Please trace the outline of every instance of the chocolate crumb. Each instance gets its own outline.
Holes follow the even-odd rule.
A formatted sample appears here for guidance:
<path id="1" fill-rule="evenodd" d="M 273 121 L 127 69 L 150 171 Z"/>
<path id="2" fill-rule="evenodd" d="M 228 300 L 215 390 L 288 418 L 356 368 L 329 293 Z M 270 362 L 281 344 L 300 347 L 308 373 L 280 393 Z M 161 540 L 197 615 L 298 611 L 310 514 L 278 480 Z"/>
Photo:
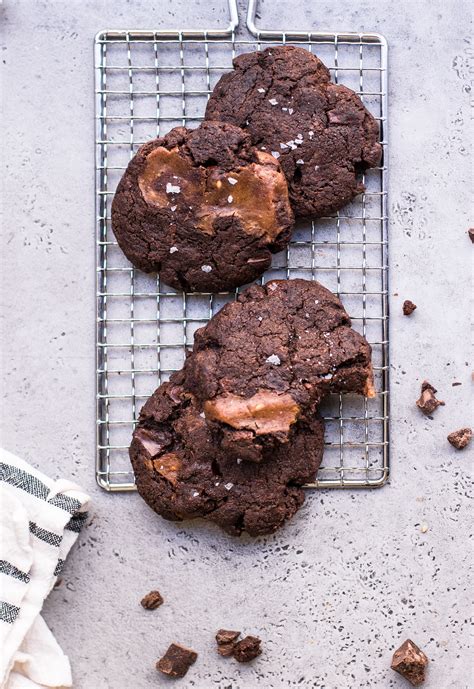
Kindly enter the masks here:
<path id="1" fill-rule="evenodd" d="M 215 637 L 218 645 L 222 645 L 231 643 L 237 640 L 241 633 L 240 631 L 235 631 L 220 629 L 217 633 Z"/>
<path id="2" fill-rule="evenodd" d="M 233 643 L 229 643 L 218 645 L 217 650 L 220 655 L 224 657 L 228 657 L 232 656 L 234 652 L 234 648 L 235 644 L 232 642 Z"/>
<path id="3" fill-rule="evenodd" d="M 148 593 L 141 601 L 142 607 L 148 610 L 154 610 L 163 604 L 164 601 L 161 595 L 158 591 L 155 590 Z"/>
<path id="4" fill-rule="evenodd" d="M 455 386 L 459 386 L 463 384 L 460 382 L 453 382 L 452 384 L 453 388 Z"/>
<path id="5" fill-rule="evenodd" d="M 438 406 L 443 406 L 445 405 L 444 401 L 436 399 L 435 395 L 437 391 L 429 382 L 425 380 L 421 386 L 421 393 L 420 397 L 416 402 L 416 404 L 421 411 L 426 415 L 430 415 L 436 410 Z"/>
<path id="6" fill-rule="evenodd" d="M 457 449 L 464 449 L 470 442 L 472 438 L 472 429 L 467 427 L 458 430 L 451 433 L 447 436 L 449 443 Z"/>
<path id="7" fill-rule="evenodd" d="M 427 657 L 414 642 L 408 639 L 394 652 L 391 665 L 392 669 L 401 675 L 406 679 L 414 686 L 420 686 L 425 680 L 425 672 L 428 662 Z"/>
<path id="8" fill-rule="evenodd" d="M 54 589 L 56 589 L 58 588 L 62 585 L 63 579 L 60 577 L 59 576 L 54 584 Z"/>
<path id="9" fill-rule="evenodd" d="M 403 314 L 406 316 L 410 316 L 417 307 L 413 302 L 409 300 L 405 300 L 403 304 Z"/>
<path id="10" fill-rule="evenodd" d="M 468 233 L 469 237 L 474 244 L 474 228 L 469 228 Z"/>
<path id="11" fill-rule="evenodd" d="M 185 676 L 191 665 L 197 660 L 197 653 L 180 645 L 172 643 L 169 647 L 165 654 L 156 664 L 157 670 L 170 677 L 181 678 Z"/>
<path id="12" fill-rule="evenodd" d="M 252 636 L 247 636 L 235 644 L 233 651 L 234 658 L 239 662 L 248 662 L 258 657 L 261 653 L 261 641 L 259 638 Z"/>

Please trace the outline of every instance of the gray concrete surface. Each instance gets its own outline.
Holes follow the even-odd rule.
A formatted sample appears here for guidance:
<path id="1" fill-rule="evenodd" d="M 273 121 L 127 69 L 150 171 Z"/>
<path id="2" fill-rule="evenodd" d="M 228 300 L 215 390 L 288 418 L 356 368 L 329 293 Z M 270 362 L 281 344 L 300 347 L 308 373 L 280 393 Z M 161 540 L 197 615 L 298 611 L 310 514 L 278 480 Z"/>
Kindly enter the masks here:
<path id="1" fill-rule="evenodd" d="M 62 584 L 49 598 L 44 614 L 72 663 L 76 689 L 144 689 L 169 684 L 157 676 L 153 663 L 173 639 L 193 647 L 201 656 L 180 687 L 235 689 L 310 687 L 323 689 L 402 688 L 407 684 L 389 669 L 392 650 L 408 636 L 420 644 L 431 659 L 427 689 L 467 689 L 474 686 L 468 652 L 470 455 L 457 452 L 446 443 L 446 433 L 470 422 L 471 376 L 468 328 L 472 249 L 465 230 L 472 224 L 469 111 L 473 59 L 471 9 L 468 0 L 371 0 L 304 3 L 262 2 L 261 15 L 272 26 L 380 31 L 390 44 L 390 219 L 392 406 L 392 483 L 379 491 L 312 493 L 300 514 L 283 531 L 269 538 L 233 540 L 211 527 L 169 524 L 154 516 L 137 495 L 107 495 L 96 488 L 94 478 L 94 203 L 93 36 L 99 29 L 111 27 L 157 28 L 227 23 L 225 2 L 209 1 L 5 0 L 0 8 L 2 29 L 4 206 L 2 268 L 3 445 L 53 476 L 70 476 L 90 491 L 94 500 L 92 516 L 64 570 Z M 264 639 L 265 653 L 250 667 L 215 657 L 213 634 L 220 625 L 256 633 Z M 446 403 L 430 421 L 413 406 L 422 378 L 433 381 Z M 138 604 L 140 596 L 157 585 L 167 601 L 155 614 L 143 611 Z M 409 320 L 401 316 L 401 302 L 413 298 L 419 308 Z"/>

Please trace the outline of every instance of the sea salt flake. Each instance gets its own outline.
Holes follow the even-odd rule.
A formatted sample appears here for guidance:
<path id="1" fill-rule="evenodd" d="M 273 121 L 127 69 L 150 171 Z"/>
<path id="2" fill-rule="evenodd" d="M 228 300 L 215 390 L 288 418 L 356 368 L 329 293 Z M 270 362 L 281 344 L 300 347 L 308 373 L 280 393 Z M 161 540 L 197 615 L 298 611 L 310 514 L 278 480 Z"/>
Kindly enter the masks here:
<path id="1" fill-rule="evenodd" d="M 256 90 L 260 93 L 265 93 L 265 89 L 261 87 Z"/>
<path id="2" fill-rule="evenodd" d="M 224 485 L 225 489 L 227 490 L 231 490 L 234 484 L 230 482 L 229 482 L 225 484 Z"/>
<path id="3" fill-rule="evenodd" d="M 294 109 L 293 108 L 289 108 L 288 111 L 290 115 L 294 112 Z"/>
<path id="4" fill-rule="evenodd" d="M 269 103 L 273 106 L 277 105 L 278 103 L 278 101 L 274 98 L 270 99 L 269 98 Z"/>
<path id="5" fill-rule="evenodd" d="M 265 146 L 261 146 L 261 150 L 267 150 Z"/>
<path id="6" fill-rule="evenodd" d="M 280 148 L 284 149 L 288 148 L 288 145 L 284 143 L 280 143 Z"/>
<path id="7" fill-rule="evenodd" d="M 330 373 L 323 375 L 323 379 L 328 380 L 332 378 L 333 377 L 331 373 Z"/>
<path id="8" fill-rule="evenodd" d="M 170 209 L 173 212 L 175 212 L 177 208 L 177 205 L 173 205 L 175 206 L 171 206 Z"/>
<path id="9" fill-rule="evenodd" d="M 263 319 L 263 317 L 262 316 L 258 316 L 257 320 L 261 322 Z"/>
<path id="10" fill-rule="evenodd" d="M 280 153 L 276 151 L 272 151 L 271 154 L 274 158 L 278 159 L 280 157 Z"/>
<path id="11" fill-rule="evenodd" d="M 205 418 L 205 416 L 204 412 L 202 412 L 198 415 L 202 418 Z"/>
<path id="12" fill-rule="evenodd" d="M 305 164 L 304 163 L 304 160 L 302 159 L 298 159 L 296 162 L 296 164 L 301 165 Z"/>
<path id="13" fill-rule="evenodd" d="M 174 185 L 168 182 L 166 185 L 166 193 L 171 194 L 175 194 L 180 192 L 181 190 L 180 186 L 176 185 Z"/>
<path id="14" fill-rule="evenodd" d="M 212 271 L 212 267 L 209 265 L 202 265 L 201 268 L 202 271 L 206 273 L 210 273 Z"/>
<path id="15" fill-rule="evenodd" d="M 238 180 L 234 178 L 229 177 L 228 180 L 229 184 L 233 185 L 237 184 Z"/>
<path id="16" fill-rule="evenodd" d="M 232 203 L 233 201 L 233 196 L 231 195 L 229 195 L 227 199 L 228 201 L 228 203 Z"/>
<path id="17" fill-rule="evenodd" d="M 199 496 L 199 492 L 198 491 L 194 491 L 192 494 L 194 498 L 195 497 Z"/>
<path id="18" fill-rule="evenodd" d="M 172 246 L 171 248 L 170 246 L 169 253 L 172 254 L 178 251 L 178 248 L 176 246 Z"/>
<path id="19" fill-rule="evenodd" d="M 314 302 L 317 306 L 319 304 L 319 300 L 315 300 L 315 302 Z"/>
<path id="20" fill-rule="evenodd" d="M 243 458 L 237 458 L 236 461 L 237 464 L 241 464 L 243 460 L 241 459 Z"/>
<path id="21" fill-rule="evenodd" d="M 287 112 L 288 110 L 288 108 L 286 107 L 282 107 L 282 111 Z"/>
<path id="22" fill-rule="evenodd" d="M 308 133 L 309 138 L 312 139 L 314 135 L 314 131 L 313 130 L 309 130 Z"/>
<path id="23" fill-rule="evenodd" d="M 297 133 L 296 139 L 302 140 L 303 138 L 303 134 L 299 133 L 298 135 Z"/>
<path id="24" fill-rule="evenodd" d="M 269 284 L 268 285 L 268 289 L 272 291 L 276 290 L 277 288 L 277 284 L 273 282 Z"/>
<path id="25" fill-rule="evenodd" d="M 314 169 L 316 170 L 314 171 L 318 171 L 320 167 L 319 165 L 315 165 Z"/>
<path id="26" fill-rule="evenodd" d="M 281 361 L 278 355 L 273 354 L 266 358 L 266 363 L 269 363 L 275 365 L 280 365 L 281 363 Z"/>
<path id="27" fill-rule="evenodd" d="M 220 482 L 215 482 L 215 486 L 219 486 L 220 484 Z"/>

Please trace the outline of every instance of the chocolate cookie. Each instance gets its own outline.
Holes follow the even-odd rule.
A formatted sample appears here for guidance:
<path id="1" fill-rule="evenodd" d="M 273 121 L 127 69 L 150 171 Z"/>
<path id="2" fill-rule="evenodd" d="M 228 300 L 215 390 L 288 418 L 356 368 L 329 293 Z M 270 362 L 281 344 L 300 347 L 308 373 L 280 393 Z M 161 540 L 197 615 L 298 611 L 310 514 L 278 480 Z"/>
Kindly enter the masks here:
<path id="1" fill-rule="evenodd" d="M 297 511 L 304 501 L 304 491 L 300 486 L 314 479 L 322 458 L 324 439 L 323 422 L 317 415 L 307 422 L 297 422 L 292 429 L 287 445 L 268 451 L 264 461 L 258 464 L 243 461 L 220 448 L 212 427 L 201 412 L 194 396 L 183 388 L 184 375 L 182 371 L 173 374 L 171 381 L 162 385 L 143 406 L 130 449 L 130 454 L 139 493 L 152 509 L 168 520 L 203 518 L 213 521 L 230 534 L 237 535 L 244 531 L 253 536 L 272 533 Z"/>
<path id="2" fill-rule="evenodd" d="M 222 447 L 229 454 L 253 461 L 260 461 L 264 455 L 266 446 L 287 441 L 293 425 L 300 419 L 310 420 L 322 398 L 332 392 L 353 392 L 371 397 L 375 395 L 371 362 L 371 349 L 364 337 L 351 328 L 351 322 L 339 299 L 316 281 L 295 279 L 288 281 L 272 281 L 263 286 L 251 286 L 214 316 L 206 326 L 195 333 L 194 348 L 184 365 L 184 385 L 199 401 L 207 421 L 215 425 Z"/>
<path id="3" fill-rule="evenodd" d="M 205 121 L 196 131 L 178 127 L 169 133 L 142 146 L 130 163 L 117 188 L 112 207 L 112 226 L 118 242 L 128 259 L 144 272 L 158 271 L 164 282 L 178 289 L 213 292 L 231 289 L 255 280 L 268 268 L 271 262 L 271 254 L 284 248 L 289 239 L 293 225 L 293 216 L 289 203 L 287 185 L 278 163 L 270 154 L 252 147 L 249 135 L 231 124 Z"/>
<path id="4" fill-rule="evenodd" d="M 261 150 L 269 152 L 280 162 L 288 183 L 294 214 L 301 217 L 319 217 L 329 215 L 346 204 L 365 188 L 356 175 L 364 170 L 377 165 L 382 155 L 377 122 L 363 105 L 359 97 L 350 89 L 330 82 L 330 73 L 323 63 L 306 49 L 289 46 L 281 46 L 238 56 L 234 61 L 234 71 L 223 76 L 216 86 L 207 105 L 206 119 L 229 122 L 244 128 L 251 134 L 253 144 Z"/>

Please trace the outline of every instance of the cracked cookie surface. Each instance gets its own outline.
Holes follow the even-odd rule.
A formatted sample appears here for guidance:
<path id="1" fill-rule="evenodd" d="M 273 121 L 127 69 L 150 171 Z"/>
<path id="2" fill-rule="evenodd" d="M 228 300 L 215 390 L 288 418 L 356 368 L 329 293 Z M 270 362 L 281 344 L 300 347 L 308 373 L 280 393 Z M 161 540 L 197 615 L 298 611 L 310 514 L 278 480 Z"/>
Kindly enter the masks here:
<path id="1" fill-rule="evenodd" d="M 194 397 L 183 386 L 184 375 L 181 371 L 174 374 L 169 382 L 159 387 L 143 407 L 130 449 L 130 454 L 139 493 L 151 508 L 168 520 L 204 518 L 217 524 L 232 535 L 238 535 L 244 531 L 255 536 L 274 532 L 297 511 L 304 501 L 304 490 L 299 486 L 314 479 L 322 458 L 324 441 L 323 421 L 316 415 L 309 422 L 301 421 L 294 426 L 287 444 L 264 452 L 268 455 L 262 463 L 245 462 L 220 447 L 211 424 L 204 418 Z"/>
<path id="2" fill-rule="evenodd" d="M 196 129 L 175 128 L 165 136 L 143 145 L 131 161 L 117 188 L 112 207 L 112 226 L 120 247 L 131 262 L 145 272 L 157 271 L 164 282 L 178 290 L 212 292 L 233 289 L 256 279 L 270 266 L 272 253 L 282 250 L 290 238 L 293 222 L 286 181 L 278 163 L 271 155 L 252 147 L 249 134 L 231 124 L 219 122 L 204 122 Z"/>
<path id="3" fill-rule="evenodd" d="M 210 97 L 206 112 L 206 119 L 229 122 L 244 128 L 252 136 L 252 143 L 260 149 L 270 153 L 278 159 L 288 182 L 291 204 L 297 217 L 319 217 L 329 215 L 339 209 L 365 189 L 357 175 L 364 170 L 378 165 L 382 152 L 377 122 L 364 106 L 357 94 L 344 86 L 331 83 L 329 71 L 318 58 L 305 49 L 291 46 L 281 46 L 238 56 L 234 61 L 234 70 L 221 78 Z"/>

